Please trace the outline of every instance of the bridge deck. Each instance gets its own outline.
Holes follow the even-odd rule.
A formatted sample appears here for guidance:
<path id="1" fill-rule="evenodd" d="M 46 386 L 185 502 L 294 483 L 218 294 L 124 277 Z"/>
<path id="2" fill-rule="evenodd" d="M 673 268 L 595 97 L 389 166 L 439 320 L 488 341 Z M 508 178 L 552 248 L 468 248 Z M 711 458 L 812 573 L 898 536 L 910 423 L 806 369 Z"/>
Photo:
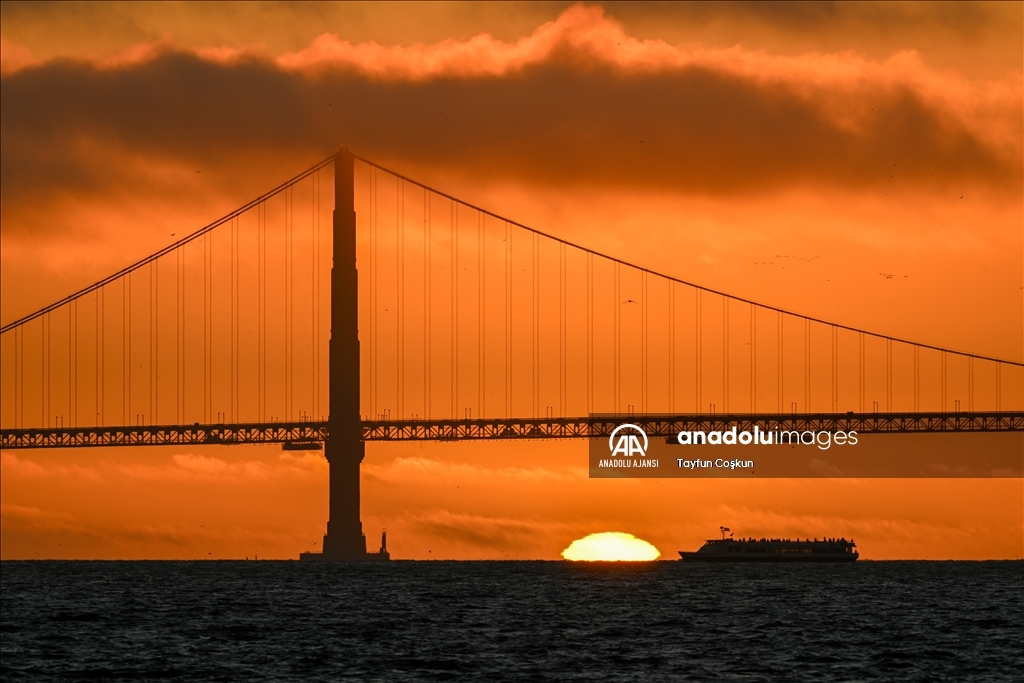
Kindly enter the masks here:
<path id="1" fill-rule="evenodd" d="M 785 414 L 727 415 L 607 415 L 584 417 L 440 420 L 406 420 L 362 421 L 363 438 L 368 441 L 554 439 L 606 438 L 619 424 L 630 423 L 639 426 L 651 437 L 671 437 L 683 430 L 725 430 L 736 426 L 740 431 L 752 430 L 756 424 L 762 430 L 854 431 L 861 433 L 1009 432 L 1024 431 L 1024 412 L 1014 412 Z M 280 443 L 299 448 L 317 446 L 329 437 L 329 422 L 292 422 L 276 423 L 165 425 L 0 430 L 0 449 L 175 445 L 230 445 Z"/>

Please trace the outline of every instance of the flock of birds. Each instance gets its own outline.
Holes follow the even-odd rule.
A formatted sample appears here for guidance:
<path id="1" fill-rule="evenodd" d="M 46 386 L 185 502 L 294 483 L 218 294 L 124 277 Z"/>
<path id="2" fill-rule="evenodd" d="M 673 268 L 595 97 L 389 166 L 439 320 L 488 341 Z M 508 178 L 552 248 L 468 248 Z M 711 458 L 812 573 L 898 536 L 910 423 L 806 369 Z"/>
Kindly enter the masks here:
<path id="1" fill-rule="evenodd" d="M 789 259 L 806 262 L 811 262 L 821 258 L 820 254 L 809 258 L 789 255 L 784 255 L 776 254 L 775 259 Z M 754 261 L 753 264 L 757 266 L 764 265 L 776 265 L 775 261 Z M 896 274 L 880 272 L 876 274 L 890 280 L 895 277 Z M 909 275 L 902 275 L 902 278 L 906 279 L 910 277 Z"/>

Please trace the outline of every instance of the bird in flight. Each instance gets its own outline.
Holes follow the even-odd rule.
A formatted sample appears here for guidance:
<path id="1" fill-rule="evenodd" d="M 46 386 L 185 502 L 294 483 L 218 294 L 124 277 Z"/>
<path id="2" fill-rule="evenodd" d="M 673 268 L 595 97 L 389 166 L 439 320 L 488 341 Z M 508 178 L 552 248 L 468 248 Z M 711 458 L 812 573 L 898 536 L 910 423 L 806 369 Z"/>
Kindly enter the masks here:
<path id="1" fill-rule="evenodd" d="M 621 303 L 626 304 L 631 303 L 635 304 L 638 304 L 638 302 L 634 300 L 630 299 L 629 299 Z"/>

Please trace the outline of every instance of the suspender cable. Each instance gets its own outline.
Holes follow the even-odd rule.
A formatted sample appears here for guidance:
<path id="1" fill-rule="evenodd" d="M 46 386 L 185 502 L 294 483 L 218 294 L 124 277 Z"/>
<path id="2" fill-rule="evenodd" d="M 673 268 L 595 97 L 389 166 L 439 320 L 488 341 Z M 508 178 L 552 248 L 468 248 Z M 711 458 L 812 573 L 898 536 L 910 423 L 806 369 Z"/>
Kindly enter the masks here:
<path id="1" fill-rule="evenodd" d="M 1002 410 L 1002 366 L 1001 362 L 996 362 L 995 367 L 995 410 L 998 411 Z"/>
<path id="2" fill-rule="evenodd" d="M 422 264 L 423 272 L 423 317 L 422 368 L 423 377 L 422 382 L 423 401 L 422 407 L 424 416 L 429 415 L 428 403 L 429 383 L 429 366 L 429 313 L 428 298 L 430 274 L 429 257 L 429 241 L 428 216 L 429 198 L 428 193 L 424 188 L 423 193 L 423 222 L 422 226 L 423 252 Z"/>
<path id="3" fill-rule="evenodd" d="M 313 174 L 311 185 L 311 271 L 310 275 L 311 291 L 311 317 L 310 321 L 311 341 L 311 385 L 310 389 L 311 401 L 310 406 L 312 418 L 319 419 L 319 322 L 318 300 L 319 280 L 319 203 L 318 199 L 319 181 L 319 174 Z"/>
<path id="4" fill-rule="evenodd" d="M 891 412 L 893 408 L 892 403 L 893 399 L 892 392 L 892 385 L 893 381 L 892 372 L 892 340 L 886 340 L 887 365 L 886 370 L 886 400 L 887 412 Z"/>
<path id="5" fill-rule="evenodd" d="M 561 243 L 562 273 L 561 299 L 562 319 L 562 416 L 566 416 L 568 409 L 568 380 L 567 376 L 568 356 L 567 306 L 568 268 L 565 245 Z"/>
<path id="6" fill-rule="evenodd" d="M 22 423 L 19 419 L 19 409 L 21 406 L 21 398 L 22 394 L 19 390 L 19 383 L 21 367 L 20 342 L 19 338 L 22 334 L 24 328 L 15 328 L 14 333 L 14 362 L 15 374 L 14 397 L 14 428 L 20 428 Z"/>
<path id="7" fill-rule="evenodd" d="M 535 379 L 534 416 L 539 416 L 541 401 L 542 386 L 541 377 L 542 360 L 541 351 L 541 336 L 542 338 L 540 299 L 541 279 L 540 274 L 541 268 L 540 235 L 534 235 L 534 259 L 533 282 L 533 292 L 534 300 L 533 304 L 534 318 L 534 354 L 535 362 L 534 369 Z"/>
<path id="8" fill-rule="evenodd" d="M 505 232 L 505 360 L 506 418 L 511 417 L 513 405 L 513 376 L 512 372 L 514 359 L 513 352 L 513 328 L 512 323 L 513 305 L 512 234 L 510 226 L 506 220 L 504 224 Z"/>
<path id="9" fill-rule="evenodd" d="M 430 192 L 426 190 L 426 245 L 427 253 L 425 273 L 426 287 L 426 314 L 425 318 L 426 332 L 426 353 L 425 374 L 426 380 L 425 399 L 425 413 L 429 420 L 431 416 L 432 394 L 432 284 L 433 277 L 432 258 L 432 205 Z"/>
<path id="10" fill-rule="evenodd" d="M 729 327 L 730 323 L 729 318 L 729 299 L 723 296 L 723 410 L 727 413 L 729 409 Z"/>
<path id="11" fill-rule="evenodd" d="M 641 400 L 641 412 L 646 413 L 649 405 L 649 389 L 650 385 L 649 370 L 649 341 L 650 337 L 649 322 L 649 285 L 648 274 L 645 272 L 641 272 L 642 295 L 641 310 L 643 320 L 642 333 L 642 357 L 643 371 L 642 375 L 643 381 Z"/>
<path id="12" fill-rule="evenodd" d="M 974 358 L 968 358 L 968 410 L 973 412 L 974 390 Z"/>
<path id="13" fill-rule="evenodd" d="M 539 362 L 538 354 L 539 350 L 539 345 L 538 341 L 539 333 L 538 327 L 539 317 L 537 309 L 538 301 L 538 272 L 539 268 L 538 247 L 538 238 L 534 233 L 531 237 L 531 269 L 530 274 L 531 292 L 531 409 L 533 417 L 539 417 L 539 374 L 538 370 Z"/>
<path id="14" fill-rule="evenodd" d="M 403 416 L 403 338 L 404 256 L 404 230 L 402 210 L 402 193 L 401 180 L 396 177 L 396 202 L 395 243 L 396 251 L 395 255 L 396 309 L 395 386 L 396 390 L 395 399 L 396 412 L 400 420 Z"/>
<path id="15" fill-rule="evenodd" d="M 947 404 L 946 397 L 946 356 L 944 352 L 941 355 L 941 411 L 945 412 Z"/>
<path id="16" fill-rule="evenodd" d="M 695 413 L 703 413 L 702 392 L 702 289 L 695 289 L 695 409 Z"/>
<path id="17" fill-rule="evenodd" d="M 100 388 L 99 368 L 100 364 L 99 356 L 100 354 L 100 325 L 99 302 L 101 289 L 94 292 L 94 302 L 95 306 L 94 319 L 94 402 L 93 412 L 91 423 L 95 426 L 99 426 Z M 15 422 L 17 426 L 17 404 L 16 406 Z M 18 387 L 16 374 L 15 383 L 16 393 Z M 16 362 L 17 360 L 17 347 L 16 349 Z M 16 334 L 15 338 L 16 342 L 18 338 Z"/>
<path id="18" fill-rule="evenodd" d="M 613 363 L 614 371 L 613 383 L 614 391 L 614 409 L 615 413 L 621 413 L 621 391 L 620 387 L 621 377 L 620 367 L 621 331 L 621 297 L 620 264 L 614 262 L 613 269 L 613 280 L 614 284 L 613 295 L 614 339 L 614 359 Z"/>
<path id="19" fill-rule="evenodd" d="M 378 288 L 378 232 L 377 169 L 372 168 L 370 182 L 371 217 L 370 260 L 370 341 L 369 345 L 370 351 L 370 411 L 376 420 L 380 417 L 377 412 L 377 369 L 378 345 L 377 322 L 379 317 L 377 308 Z"/>
<path id="20" fill-rule="evenodd" d="M 266 358 L 267 346 L 266 329 L 267 325 L 266 306 L 267 297 L 266 293 L 267 275 L 266 258 L 267 254 L 266 233 L 266 203 L 262 202 L 257 208 L 258 232 L 259 237 L 258 250 L 258 295 L 259 299 L 258 324 L 259 329 L 258 340 L 258 346 L 259 408 L 260 420 L 266 422 L 267 383 Z"/>
<path id="21" fill-rule="evenodd" d="M 593 254 L 587 252 L 587 318 L 587 366 L 588 414 L 593 414 L 595 408 L 594 403 L 594 338 L 593 331 L 594 323 L 593 260 Z"/>
<path id="22" fill-rule="evenodd" d="M 457 228 L 456 203 L 452 200 L 450 210 L 450 264 L 451 268 L 450 279 L 451 292 L 450 297 L 452 307 L 451 314 L 450 369 L 451 373 L 450 380 L 450 388 L 451 414 L 452 419 L 457 418 L 457 353 L 458 309 L 457 274 L 458 265 L 457 256 Z"/>
<path id="23" fill-rule="evenodd" d="M 863 332 L 858 335 L 859 345 L 859 383 L 860 405 L 860 412 L 864 412 L 865 408 L 866 378 L 865 340 Z"/>
<path id="24" fill-rule="evenodd" d="M 181 331 L 181 289 L 183 284 L 181 278 L 182 250 L 175 250 L 175 287 L 174 291 L 175 301 L 174 311 L 175 315 L 175 343 L 174 347 L 175 357 L 175 407 L 174 411 L 176 423 L 181 424 L 182 420 L 181 399 L 181 371 L 182 365 L 180 356 L 182 340 Z"/>
<path id="25" fill-rule="evenodd" d="M 669 412 L 674 414 L 675 410 L 675 382 L 676 378 L 675 355 L 675 314 L 674 283 L 668 280 L 668 365 L 669 369 L 668 386 L 668 398 Z"/>
<path id="26" fill-rule="evenodd" d="M 130 280 L 130 275 L 122 280 L 122 306 L 121 339 L 122 360 L 121 365 L 121 392 L 122 414 L 122 424 L 127 425 L 128 423 L 129 408 L 127 398 L 128 356 L 127 295 L 128 283 Z"/>
<path id="27" fill-rule="evenodd" d="M 914 410 L 919 411 L 920 368 L 920 348 L 915 345 L 914 348 Z M 997 362 L 997 380 L 998 376 L 999 365 Z"/>
<path id="28" fill-rule="evenodd" d="M 558 245 L 558 415 L 562 418 L 565 414 L 565 245 Z"/>
<path id="29" fill-rule="evenodd" d="M 287 285 L 286 289 L 287 343 L 286 367 L 287 373 L 287 380 L 286 395 L 287 399 L 286 412 L 286 419 L 292 420 L 294 415 L 294 274 L 294 187 L 285 192 L 286 210 L 286 234 L 287 238 L 286 261 Z"/>
<path id="30" fill-rule="evenodd" d="M 240 276 L 238 256 L 239 246 L 239 220 L 237 216 L 230 223 L 229 238 L 230 266 L 228 270 L 230 277 L 228 284 L 228 318 L 231 329 L 229 337 L 228 351 L 231 355 L 231 360 L 227 367 L 229 374 L 227 392 L 228 398 L 227 415 L 226 419 L 234 422 L 238 421 L 238 374 L 239 329 L 238 322 L 238 280 Z"/>
<path id="31" fill-rule="evenodd" d="M 128 288 L 127 307 L 127 330 L 126 341 L 127 345 L 126 362 L 127 373 L 126 396 L 127 413 L 125 417 L 125 424 L 128 424 L 132 411 L 132 395 L 133 383 L 132 379 L 133 367 L 132 353 L 133 349 L 132 321 L 133 315 L 133 290 L 132 286 L 133 274 L 129 274 L 127 281 Z"/>
<path id="32" fill-rule="evenodd" d="M 159 301 L 158 276 L 159 260 L 149 263 L 150 286 L 148 294 L 150 306 L 149 315 L 149 344 L 150 362 L 149 373 L 150 378 L 149 387 L 149 397 L 150 401 L 149 412 L 152 424 L 158 424 L 158 375 L 157 368 L 159 356 L 158 347 Z"/>
<path id="33" fill-rule="evenodd" d="M 530 413 L 536 419 L 538 412 L 537 383 L 537 254 L 537 234 L 531 234 L 529 243 L 530 253 L 529 290 L 529 354 L 530 359 L 529 374 L 529 391 Z"/>
<path id="34" fill-rule="evenodd" d="M 486 308 L 485 302 L 486 290 L 485 263 L 484 259 L 485 243 L 485 225 L 483 213 L 478 213 L 478 246 L 477 267 L 478 291 L 478 410 L 480 419 L 486 417 L 485 407 L 486 397 L 486 322 L 485 318 Z"/>
<path id="35" fill-rule="evenodd" d="M 459 214 L 457 202 L 452 202 L 452 233 L 453 265 L 452 270 L 453 284 L 454 316 L 452 355 L 453 380 L 452 411 L 453 419 L 458 417 L 459 400 L 458 399 L 460 387 L 459 382 L 459 341 L 460 327 L 459 323 L 460 305 L 459 272 Z"/>
<path id="36" fill-rule="evenodd" d="M 397 416 L 401 418 L 403 409 L 403 312 L 402 308 L 403 300 L 404 275 L 403 270 L 404 262 L 403 245 L 404 231 L 402 209 L 402 191 L 401 180 L 396 178 L 394 238 L 394 271 L 395 295 L 394 303 L 395 319 L 395 347 L 394 358 L 395 362 L 394 377 L 395 396 L 393 405 Z"/>
<path id="37" fill-rule="evenodd" d="M 203 234 L 203 248 L 202 256 L 203 262 L 203 287 L 202 291 L 203 301 L 203 392 L 203 422 L 209 422 L 209 415 L 208 392 L 209 381 L 207 369 L 208 365 L 207 359 L 208 353 L 208 295 L 207 297 L 208 284 L 207 280 L 208 274 L 208 260 L 209 238 L 208 234 Z"/>
<path id="38" fill-rule="evenodd" d="M 832 404 L 833 410 L 838 411 L 838 332 L 834 324 L 831 328 L 831 363 L 832 367 L 831 382 Z"/>
<path id="39" fill-rule="evenodd" d="M 804 412 L 811 412 L 811 328 L 810 321 L 805 319 L 804 322 L 804 363 L 805 405 Z"/>
<path id="40" fill-rule="evenodd" d="M 995 411 L 1002 411 L 1002 366 L 1001 362 L 996 362 L 995 367 Z"/>
<path id="41" fill-rule="evenodd" d="M 784 316 L 782 312 L 778 312 L 777 317 L 777 374 L 778 412 L 781 413 L 784 399 L 784 353 L 783 349 L 784 343 Z"/>
<path id="42" fill-rule="evenodd" d="M 46 427 L 50 427 L 50 382 L 49 359 L 50 349 L 49 314 L 45 314 L 41 319 L 42 323 L 41 338 L 43 351 L 42 355 L 41 370 L 44 382 L 44 391 L 41 392 L 44 398 L 42 402 L 43 418 Z"/>
<path id="43" fill-rule="evenodd" d="M 756 413 L 757 389 L 757 361 L 756 344 L 757 340 L 756 333 L 757 317 L 756 315 L 757 311 L 756 306 L 750 304 L 750 311 L 750 390 L 751 394 L 750 407 L 751 412 Z"/>
<path id="44" fill-rule="evenodd" d="M 73 420 L 72 403 L 73 392 L 72 385 L 72 339 L 73 331 L 72 315 L 73 305 L 68 305 L 68 373 L 67 377 L 68 381 L 68 401 L 67 416 L 72 425 L 74 424 Z"/>

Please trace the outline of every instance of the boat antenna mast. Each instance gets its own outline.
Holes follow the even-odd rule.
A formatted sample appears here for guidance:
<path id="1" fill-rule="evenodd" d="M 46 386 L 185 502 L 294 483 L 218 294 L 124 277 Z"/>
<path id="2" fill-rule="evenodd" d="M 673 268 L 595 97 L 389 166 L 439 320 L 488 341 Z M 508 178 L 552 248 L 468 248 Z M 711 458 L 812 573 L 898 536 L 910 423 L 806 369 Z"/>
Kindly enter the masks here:
<path id="1" fill-rule="evenodd" d="M 720 531 L 722 535 L 722 540 L 725 540 L 726 536 L 725 537 L 726 532 L 729 532 L 730 530 L 728 527 L 720 526 Z"/>

